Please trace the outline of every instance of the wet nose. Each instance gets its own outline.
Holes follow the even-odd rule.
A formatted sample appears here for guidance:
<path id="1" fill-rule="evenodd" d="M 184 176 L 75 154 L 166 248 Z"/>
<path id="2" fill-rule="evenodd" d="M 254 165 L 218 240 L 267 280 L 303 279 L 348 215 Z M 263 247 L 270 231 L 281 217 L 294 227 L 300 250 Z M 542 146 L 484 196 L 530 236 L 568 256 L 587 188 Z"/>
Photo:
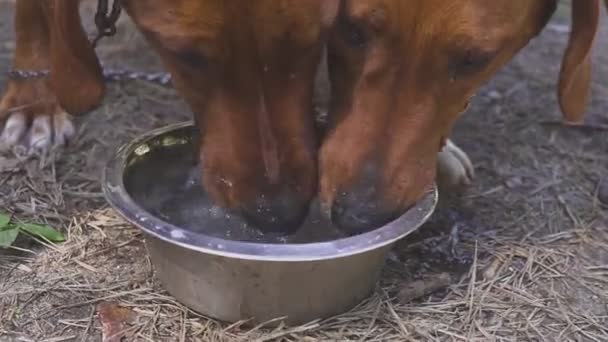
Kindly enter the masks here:
<path id="1" fill-rule="evenodd" d="M 375 188 L 370 188 L 357 191 L 343 192 L 339 193 L 332 204 L 331 211 L 331 219 L 333 224 L 346 233 L 350 235 L 354 235 L 366 232 L 379 227 L 387 223 L 396 218 L 397 214 L 391 210 L 387 210 L 381 201 Z"/>
<path id="2" fill-rule="evenodd" d="M 306 217 L 309 207 L 309 201 L 304 199 L 295 192 L 290 190 L 284 190 L 273 196 L 263 195 L 259 195 L 253 203 L 242 208 L 242 216 L 251 224 L 263 232 L 272 233 L 279 233 L 290 234 L 296 231 L 301 225 Z"/>

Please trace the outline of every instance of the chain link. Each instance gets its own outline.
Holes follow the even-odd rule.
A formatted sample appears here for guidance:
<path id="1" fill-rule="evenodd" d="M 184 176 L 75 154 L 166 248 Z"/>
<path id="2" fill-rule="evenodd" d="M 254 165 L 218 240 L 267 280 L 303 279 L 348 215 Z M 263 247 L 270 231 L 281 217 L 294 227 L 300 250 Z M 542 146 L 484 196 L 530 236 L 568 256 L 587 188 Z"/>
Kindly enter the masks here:
<path id="1" fill-rule="evenodd" d="M 105 80 L 110 81 L 138 80 L 154 83 L 164 86 L 169 86 L 171 83 L 171 76 L 169 73 L 161 72 L 142 72 L 134 71 L 123 69 L 118 69 L 104 68 L 103 73 Z"/>
<path id="2" fill-rule="evenodd" d="M 7 75 L 9 79 L 14 79 L 16 80 L 25 79 L 40 78 L 48 76 L 49 72 L 48 70 L 32 71 L 26 70 L 10 69 L 7 71 Z"/>
<path id="3" fill-rule="evenodd" d="M 169 73 L 161 72 L 142 72 L 125 69 L 103 68 L 103 76 L 106 81 L 113 81 L 115 82 L 129 80 L 138 80 L 158 84 L 164 86 L 169 86 L 171 83 L 171 76 Z M 49 75 L 50 71 L 48 70 L 27 70 L 11 69 L 6 72 L 8 78 L 14 80 L 23 80 L 43 78 Z"/>
<path id="4" fill-rule="evenodd" d="M 96 27 L 97 25 L 98 32 L 97 36 L 92 40 L 92 46 L 96 48 L 98 41 L 104 37 L 108 37 L 113 36 L 116 32 L 116 23 L 122 11 L 122 7 L 121 0 L 114 0 L 111 8 L 108 13 L 108 0 L 98 0 L 98 5 L 97 10 L 95 14 L 94 20 Z"/>

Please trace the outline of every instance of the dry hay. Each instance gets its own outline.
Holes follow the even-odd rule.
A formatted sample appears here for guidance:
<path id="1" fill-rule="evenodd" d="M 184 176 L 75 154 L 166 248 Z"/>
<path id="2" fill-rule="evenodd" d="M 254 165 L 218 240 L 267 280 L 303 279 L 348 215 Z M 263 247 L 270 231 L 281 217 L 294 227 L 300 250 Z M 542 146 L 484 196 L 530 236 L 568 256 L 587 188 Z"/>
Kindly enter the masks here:
<path id="1" fill-rule="evenodd" d="M 100 341 L 103 334 L 100 312 L 111 311 L 124 322 L 126 340 L 143 341 L 521 341 L 608 341 L 608 209 L 598 201 L 599 181 L 608 177 L 608 132 L 600 129 L 565 130 L 540 121 L 558 119 L 553 80 L 546 80 L 548 74 L 555 75 L 566 38 L 557 25 L 494 80 L 480 95 L 454 134 L 477 164 L 478 176 L 470 192 L 444 201 L 429 224 L 395 248 L 374 295 L 346 314 L 296 327 L 266 328 L 216 322 L 186 309 L 165 292 L 154 276 L 141 234 L 108 209 L 100 193 L 99 176 L 104 162 L 117 146 L 143 131 L 187 118 L 186 108 L 172 90 L 141 82 L 113 83 L 102 107 L 78 120 L 78 140 L 63 152 L 29 159 L 17 152 L 0 155 L 0 211 L 13 213 L 17 219 L 49 223 L 64 230 L 68 241 L 53 246 L 21 238 L 14 249 L 0 252 L 0 341 Z M 152 54 L 145 54 L 136 35 L 126 34 L 103 44 L 101 57 L 110 63 L 157 69 L 158 65 Z M 605 112 L 608 107 L 608 59 L 600 54 L 590 125 L 597 128 L 608 123 Z M 439 272 L 448 272 L 451 285 L 408 303 L 399 303 L 399 292 L 414 280 L 424 280 Z M 13 43 L 6 35 L 11 9 L 0 0 L 0 69 L 7 67 Z"/>
<path id="2" fill-rule="evenodd" d="M 573 230 L 523 241 L 515 236 L 482 237 L 459 244 L 455 253 L 473 252 L 473 262 L 469 272 L 454 280 L 448 289 L 409 304 L 400 304 L 394 297 L 397 291 L 411 276 L 419 266 L 405 260 L 390 260 L 381 283 L 373 296 L 351 311 L 340 316 L 296 327 L 280 327 L 272 330 L 244 328 L 240 324 L 223 324 L 200 316 L 181 305 L 165 292 L 155 279 L 140 233 L 125 223 L 111 209 L 99 209 L 73 218 L 67 228 L 68 243 L 47 246 L 36 251 L 23 249 L 18 253 L 3 256 L 2 272 L 6 278 L 1 287 L 3 334 L 16 337 L 13 333 L 27 331 L 29 336 L 57 341 L 99 336 L 101 328 L 97 315 L 98 303 L 118 303 L 133 314 L 125 330 L 128 340 L 251 341 L 430 341 L 435 340 L 496 341 L 533 340 L 561 341 L 574 340 L 607 341 L 608 325 L 605 306 L 608 301 L 608 267 L 597 263 L 598 257 L 587 252 L 608 254 L 608 241 L 606 231 L 583 226 Z M 414 248 L 450 241 L 450 235 L 418 239 Z M 406 245 L 398 249 L 401 257 L 420 258 L 418 253 L 411 253 Z"/>

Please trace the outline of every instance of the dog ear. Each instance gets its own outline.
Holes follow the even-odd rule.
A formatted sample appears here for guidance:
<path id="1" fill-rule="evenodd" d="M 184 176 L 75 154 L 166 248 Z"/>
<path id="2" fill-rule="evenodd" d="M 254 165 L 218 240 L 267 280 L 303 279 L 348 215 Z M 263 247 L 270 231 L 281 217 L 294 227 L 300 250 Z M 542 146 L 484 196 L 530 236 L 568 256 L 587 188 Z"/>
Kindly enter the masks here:
<path id="1" fill-rule="evenodd" d="M 50 79 L 51 85 L 62 107 L 68 112 L 72 114 L 82 113 L 91 110 L 101 102 L 105 89 L 102 69 L 93 47 L 87 36 L 80 19 L 79 8 L 80 0 L 49 0 L 47 9 L 48 13 L 50 42 L 50 58 L 51 64 Z"/>
<path id="2" fill-rule="evenodd" d="M 565 121 L 571 123 L 580 123 L 584 118 L 585 110 L 590 96 L 591 86 L 591 66 L 592 48 L 599 26 L 600 0 L 572 0 L 572 23 L 569 41 L 562 63 L 560 72 L 558 93 L 560 106 L 565 118 Z"/>

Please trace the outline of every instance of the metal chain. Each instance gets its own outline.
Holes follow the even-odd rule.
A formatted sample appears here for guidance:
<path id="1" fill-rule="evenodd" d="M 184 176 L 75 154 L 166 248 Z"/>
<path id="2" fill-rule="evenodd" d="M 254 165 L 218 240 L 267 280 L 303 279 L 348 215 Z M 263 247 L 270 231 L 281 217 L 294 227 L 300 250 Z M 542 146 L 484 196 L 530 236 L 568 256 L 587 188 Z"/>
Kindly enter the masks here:
<path id="1" fill-rule="evenodd" d="M 114 0 L 110 12 L 108 12 L 108 0 L 98 0 L 98 4 L 94 19 L 95 24 L 98 30 L 97 36 L 93 39 L 92 43 L 93 47 L 97 46 L 98 41 L 104 37 L 108 37 L 113 36 L 116 32 L 116 23 L 119 18 L 122 11 L 122 7 L 121 0 Z"/>
<path id="2" fill-rule="evenodd" d="M 26 79 L 39 78 L 48 76 L 49 72 L 49 70 L 32 71 L 28 70 L 10 69 L 7 72 L 7 77 L 10 79 L 20 80 L 21 79 Z"/>
<path id="3" fill-rule="evenodd" d="M 164 72 L 143 72 L 124 69 L 104 68 L 103 69 L 103 76 L 106 81 L 113 81 L 138 80 L 154 83 L 164 86 L 170 86 L 171 82 L 171 74 Z M 7 78 L 14 80 L 24 80 L 40 78 L 48 76 L 50 72 L 49 70 L 40 70 L 36 71 L 28 70 L 11 69 L 7 71 Z"/>
<path id="4" fill-rule="evenodd" d="M 171 83 L 171 74 L 164 72 L 141 72 L 124 69 L 120 69 L 104 68 L 103 71 L 104 79 L 108 81 L 138 80 L 154 83 L 164 86 L 169 86 Z"/>

